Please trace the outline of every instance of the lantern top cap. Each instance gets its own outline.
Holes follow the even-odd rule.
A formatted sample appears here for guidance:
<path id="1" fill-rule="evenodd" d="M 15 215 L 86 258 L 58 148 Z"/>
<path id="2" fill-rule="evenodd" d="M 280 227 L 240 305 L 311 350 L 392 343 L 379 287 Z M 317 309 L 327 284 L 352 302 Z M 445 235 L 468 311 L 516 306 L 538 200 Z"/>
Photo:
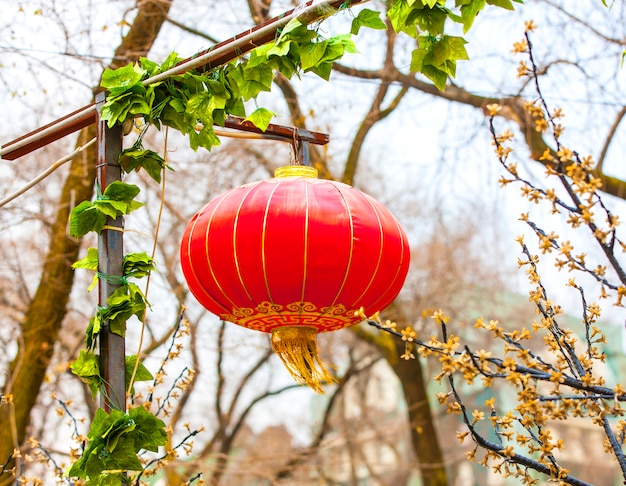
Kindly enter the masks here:
<path id="1" fill-rule="evenodd" d="M 274 173 L 274 178 L 298 177 L 317 178 L 319 172 L 314 167 L 298 165 L 291 165 L 277 168 Z"/>

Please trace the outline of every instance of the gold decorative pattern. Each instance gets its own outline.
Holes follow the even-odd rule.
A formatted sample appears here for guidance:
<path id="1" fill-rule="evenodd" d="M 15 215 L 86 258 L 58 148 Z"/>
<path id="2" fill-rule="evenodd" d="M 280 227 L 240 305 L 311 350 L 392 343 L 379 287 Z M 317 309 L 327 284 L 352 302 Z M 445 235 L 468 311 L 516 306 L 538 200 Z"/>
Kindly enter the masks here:
<path id="1" fill-rule="evenodd" d="M 275 304 L 264 300 L 254 308 L 234 308 L 230 314 L 221 314 L 220 318 L 247 328 L 264 332 L 271 332 L 275 329 L 286 326 L 306 326 L 316 328 L 318 332 L 327 332 L 345 328 L 360 322 L 361 318 L 355 315 L 355 309 L 348 309 L 342 304 L 319 308 L 311 302 L 295 302 L 285 305 Z"/>

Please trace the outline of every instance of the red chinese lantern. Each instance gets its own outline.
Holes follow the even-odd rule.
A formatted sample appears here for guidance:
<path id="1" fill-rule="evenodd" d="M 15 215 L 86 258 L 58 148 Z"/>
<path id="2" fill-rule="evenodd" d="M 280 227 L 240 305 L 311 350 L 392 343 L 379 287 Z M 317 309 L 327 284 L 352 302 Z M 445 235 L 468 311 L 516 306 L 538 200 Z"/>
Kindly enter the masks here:
<path id="1" fill-rule="evenodd" d="M 333 379 L 317 353 L 316 334 L 351 326 L 389 305 L 400 291 L 408 270 L 410 254 L 406 235 L 396 218 L 381 204 L 369 196 L 345 184 L 317 179 L 317 170 L 306 166 L 289 166 L 277 169 L 274 179 L 255 182 L 227 191 L 211 201 L 194 216 L 185 230 L 181 245 L 181 266 L 191 292 L 203 306 L 224 320 L 252 329 L 270 333 L 273 348 L 296 380 L 322 393 L 321 384 Z"/>

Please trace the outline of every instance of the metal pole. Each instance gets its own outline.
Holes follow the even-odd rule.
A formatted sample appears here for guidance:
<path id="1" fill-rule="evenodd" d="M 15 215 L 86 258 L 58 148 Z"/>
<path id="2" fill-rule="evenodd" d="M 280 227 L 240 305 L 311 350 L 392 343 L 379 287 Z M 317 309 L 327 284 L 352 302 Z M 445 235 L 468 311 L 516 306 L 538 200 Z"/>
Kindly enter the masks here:
<path id="1" fill-rule="evenodd" d="M 101 406 L 107 413 L 114 409 L 126 411 L 125 366 L 125 337 L 112 333 L 108 322 L 104 322 L 99 337 L 100 363 L 100 369 L 104 384 L 101 390 Z M 123 274 L 123 217 L 115 219 L 107 218 L 106 226 L 113 229 L 104 229 L 99 236 L 98 245 L 99 270 L 105 277 L 99 278 L 99 306 L 106 306 L 108 297 L 121 285 L 121 278 Z M 100 191 L 104 191 L 108 184 L 121 179 L 121 169 L 118 162 L 119 155 L 122 149 L 122 126 L 116 126 L 108 128 L 105 121 L 100 120 L 100 109 L 105 99 L 105 93 L 97 94 L 96 103 L 98 108 L 97 125 L 97 182 Z"/>

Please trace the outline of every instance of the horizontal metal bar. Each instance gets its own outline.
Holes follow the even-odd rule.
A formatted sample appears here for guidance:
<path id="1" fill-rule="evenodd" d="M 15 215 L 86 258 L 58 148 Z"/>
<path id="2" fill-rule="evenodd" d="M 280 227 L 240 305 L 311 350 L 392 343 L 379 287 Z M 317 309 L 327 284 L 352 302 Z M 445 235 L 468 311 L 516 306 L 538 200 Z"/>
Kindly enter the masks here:
<path id="1" fill-rule="evenodd" d="M 329 135 L 324 133 L 310 131 L 305 129 L 273 124 L 269 124 L 265 131 L 261 130 L 250 122 L 241 117 L 227 116 L 224 127 L 249 132 L 270 135 L 274 138 L 284 139 L 286 141 L 296 142 L 300 140 L 319 145 L 326 145 L 329 141 Z"/>
<path id="2" fill-rule="evenodd" d="M 24 135 L 4 145 L 0 149 L 0 158 L 7 160 L 14 160 L 59 139 L 79 130 L 95 123 L 96 119 L 96 109 L 95 102 L 57 120 Z"/>

